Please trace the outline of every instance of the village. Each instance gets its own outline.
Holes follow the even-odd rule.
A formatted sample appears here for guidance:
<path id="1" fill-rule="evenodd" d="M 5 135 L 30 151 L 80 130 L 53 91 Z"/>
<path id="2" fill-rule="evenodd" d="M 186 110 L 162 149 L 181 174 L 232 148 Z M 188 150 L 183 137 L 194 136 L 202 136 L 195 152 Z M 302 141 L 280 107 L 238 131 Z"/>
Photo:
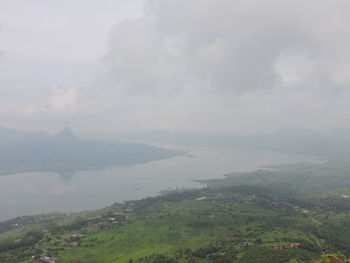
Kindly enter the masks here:
<path id="1" fill-rule="evenodd" d="M 127 232 L 134 228 L 134 222 L 143 232 L 147 229 L 142 227 L 154 225 L 157 230 L 149 234 L 160 235 L 156 232 L 161 229 L 177 240 L 184 242 L 192 240 L 197 234 L 214 235 L 219 238 L 219 242 L 207 245 L 209 250 L 219 250 L 215 252 L 205 252 L 207 248 L 200 251 L 193 250 L 187 256 L 199 255 L 212 258 L 216 258 L 228 253 L 243 253 L 247 251 L 259 249 L 269 249 L 278 253 L 300 253 L 292 251 L 296 249 L 303 250 L 310 245 L 308 240 L 314 240 L 319 248 L 323 250 L 324 241 L 314 233 L 297 234 L 289 235 L 287 231 L 279 231 L 280 227 L 285 226 L 283 221 L 271 219 L 271 226 L 269 223 L 271 214 L 277 218 L 285 217 L 287 221 L 293 218 L 299 218 L 318 228 L 323 222 L 317 215 L 321 212 L 320 208 L 292 199 L 284 198 L 277 195 L 271 195 L 242 187 L 239 192 L 229 189 L 205 189 L 181 193 L 177 192 L 172 194 L 115 204 L 98 212 L 86 212 L 83 216 L 76 214 L 67 214 L 59 220 L 67 221 L 67 225 L 48 225 L 40 230 L 42 237 L 36 241 L 35 246 L 36 251 L 31 258 L 21 263 L 37 262 L 58 263 L 62 254 L 80 251 L 99 249 L 112 240 L 120 240 L 117 242 L 127 242 L 128 237 Z M 11 242 L 19 246 L 26 241 L 22 238 L 16 238 Z M 14 222 L 11 227 L 16 228 L 25 227 L 25 223 Z M 44 218 L 42 222 L 51 222 Z M 269 229 L 268 235 L 263 233 Z"/>
<path id="2" fill-rule="evenodd" d="M 56 233 L 48 229 L 43 229 L 40 231 L 43 235 L 42 239 L 39 240 L 34 246 L 38 252 L 39 251 L 41 252 L 36 255 L 32 255 L 31 258 L 21 263 L 39 262 L 56 263 L 58 260 L 57 256 L 53 256 L 53 252 L 67 248 L 72 247 L 76 247 L 81 246 L 81 241 L 89 236 L 87 234 L 78 232 L 89 232 L 87 230 L 92 228 L 99 229 L 108 229 L 113 227 L 113 225 L 124 225 L 129 223 L 128 217 L 123 214 L 118 212 L 110 213 L 104 215 L 98 215 L 87 219 L 86 224 L 76 233 L 65 233 L 65 231 L 61 233 Z M 26 240 L 23 239 L 16 239 L 12 242 L 19 245 Z M 52 246 L 51 246 L 46 244 L 51 244 L 52 242 Z"/>

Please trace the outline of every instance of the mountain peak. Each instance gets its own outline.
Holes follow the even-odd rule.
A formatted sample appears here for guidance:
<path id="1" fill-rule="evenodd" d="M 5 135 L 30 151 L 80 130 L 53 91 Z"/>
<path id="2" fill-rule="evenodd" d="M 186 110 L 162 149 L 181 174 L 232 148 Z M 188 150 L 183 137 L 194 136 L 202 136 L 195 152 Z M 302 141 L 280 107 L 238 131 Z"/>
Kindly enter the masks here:
<path id="1" fill-rule="evenodd" d="M 54 135 L 54 138 L 59 139 L 67 140 L 78 139 L 71 129 L 67 126 L 66 127 L 59 131 Z"/>

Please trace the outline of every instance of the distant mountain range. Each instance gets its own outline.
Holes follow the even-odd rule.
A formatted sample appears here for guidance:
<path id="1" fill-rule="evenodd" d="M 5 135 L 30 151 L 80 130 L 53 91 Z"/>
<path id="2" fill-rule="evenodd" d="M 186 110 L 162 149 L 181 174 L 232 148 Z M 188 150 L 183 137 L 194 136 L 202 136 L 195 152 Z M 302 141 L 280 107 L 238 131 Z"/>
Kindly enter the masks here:
<path id="1" fill-rule="evenodd" d="M 350 128 L 339 128 L 331 130 L 327 132 L 317 132 L 306 129 L 296 128 L 290 129 L 280 130 L 268 133 L 246 134 L 232 134 L 228 133 L 218 134 L 192 133 L 183 133 L 179 132 L 167 133 L 151 133 L 115 134 L 114 136 L 127 141 L 129 140 L 149 142 L 157 142 L 199 146 L 218 147 L 226 147 L 247 148 L 263 150 L 269 150 L 292 154 L 299 154 L 316 155 L 337 160 L 350 159 Z"/>
<path id="2" fill-rule="evenodd" d="M 99 140 L 88 140 L 79 138 L 67 127 L 52 136 L 45 131 L 26 132 L 0 127 L 0 175 L 32 171 L 50 171 L 60 173 L 63 177 L 70 178 L 76 171 L 100 169 L 115 165 L 133 165 L 172 157 L 185 154 L 184 152 L 164 149 L 140 143 L 123 143 L 119 141 L 132 141 L 155 142 L 214 147 L 224 147 L 249 148 L 263 150 L 269 150 L 292 154 L 305 154 L 322 156 L 332 160 L 350 160 L 350 128 L 340 128 L 321 133 L 305 129 L 291 129 L 275 131 L 270 133 L 245 135 L 233 134 L 163 133 L 139 133 L 115 134 L 108 139 L 118 139 L 119 142 L 103 142 Z"/>
<path id="3" fill-rule="evenodd" d="M 71 177 L 75 172 L 83 170 L 94 170 L 116 165 L 133 165 L 158 160 L 165 159 L 184 154 L 184 152 L 164 149 L 144 144 L 128 143 L 110 143 L 80 139 L 67 127 L 53 135 L 41 131 L 37 132 L 25 132 L 7 128 L 0 128 L 0 175 L 4 175 L 23 172 L 36 171 L 48 171 L 60 173 L 67 178 Z"/>

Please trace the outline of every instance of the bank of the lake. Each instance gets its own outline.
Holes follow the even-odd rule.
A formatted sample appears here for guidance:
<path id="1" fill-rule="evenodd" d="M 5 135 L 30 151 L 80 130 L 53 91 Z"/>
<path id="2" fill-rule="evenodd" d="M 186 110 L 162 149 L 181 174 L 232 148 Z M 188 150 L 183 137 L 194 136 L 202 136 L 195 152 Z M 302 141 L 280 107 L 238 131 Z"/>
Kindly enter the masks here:
<path id="1" fill-rule="evenodd" d="M 227 173 L 253 170 L 265 165 L 276 165 L 284 163 L 293 163 L 302 161 L 313 162 L 321 162 L 320 158 L 312 156 L 289 155 L 276 152 L 244 149 L 238 149 L 203 147 L 192 147 L 180 145 L 162 145 L 168 148 L 187 151 L 190 156 L 179 156 L 174 158 L 126 167 L 117 167 L 96 171 L 84 171 L 76 173 L 72 177 L 48 172 L 34 172 L 4 176 L 0 176 L 0 220 L 5 220 L 12 217 L 24 215 L 45 213 L 54 211 L 71 212 L 94 209 L 104 207 L 116 202 L 139 199 L 149 196 L 156 196 L 161 190 L 195 187 L 200 186 L 192 180 L 218 178 Z"/>

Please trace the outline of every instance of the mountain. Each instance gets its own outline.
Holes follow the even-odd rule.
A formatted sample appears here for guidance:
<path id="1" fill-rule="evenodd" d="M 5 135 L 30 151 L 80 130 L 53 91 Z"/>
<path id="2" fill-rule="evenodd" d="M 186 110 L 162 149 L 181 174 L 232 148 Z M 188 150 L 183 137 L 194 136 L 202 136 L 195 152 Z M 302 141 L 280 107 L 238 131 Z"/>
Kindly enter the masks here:
<path id="1" fill-rule="evenodd" d="M 115 165 L 133 165 L 163 159 L 170 158 L 184 153 L 180 151 L 168 150 L 144 144 L 128 143 L 111 143 L 96 141 L 84 140 L 77 137 L 69 127 L 67 127 L 53 135 L 43 132 L 23 132 L 5 128 L 0 128 L 0 175 L 32 171 L 50 171 L 65 174 L 65 178 L 68 178 L 77 171 L 99 169 Z"/>
<path id="2" fill-rule="evenodd" d="M 19 131 L 14 129 L 8 128 L 0 127 L 0 147 L 5 147 L 9 145 L 15 145 L 30 142 L 40 141 L 48 139 L 50 136 L 47 132 L 41 131 Z"/>
<path id="3" fill-rule="evenodd" d="M 59 131 L 55 134 L 54 133 L 53 138 L 54 140 L 63 142 L 76 141 L 80 139 L 73 133 L 73 132 L 69 127 L 65 127 L 65 128 Z"/>
<path id="4" fill-rule="evenodd" d="M 132 140 L 138 140 L 154 142 L 173 143 L 178 144 L 202 146 L 215 147 L 225 147 L 248 148 L 262 150 L 268 150 L 277 151 L 290 154 L 304 154 L 321 156 L 333 160 L 340 160 L 349 159 L 350 153 L 350 128 L 343 127 L 331 130 L 327 132 L 317 132 L 306 129 L 298 128 L 279 130 L 267 133 L 245 134 L 233 134 L 229 133 L 217 134 L 191 133 L 182 133 L 178 132 L 170 133 L 145 133 L 123 134 L 117 134 L 119 139 Z"/>

